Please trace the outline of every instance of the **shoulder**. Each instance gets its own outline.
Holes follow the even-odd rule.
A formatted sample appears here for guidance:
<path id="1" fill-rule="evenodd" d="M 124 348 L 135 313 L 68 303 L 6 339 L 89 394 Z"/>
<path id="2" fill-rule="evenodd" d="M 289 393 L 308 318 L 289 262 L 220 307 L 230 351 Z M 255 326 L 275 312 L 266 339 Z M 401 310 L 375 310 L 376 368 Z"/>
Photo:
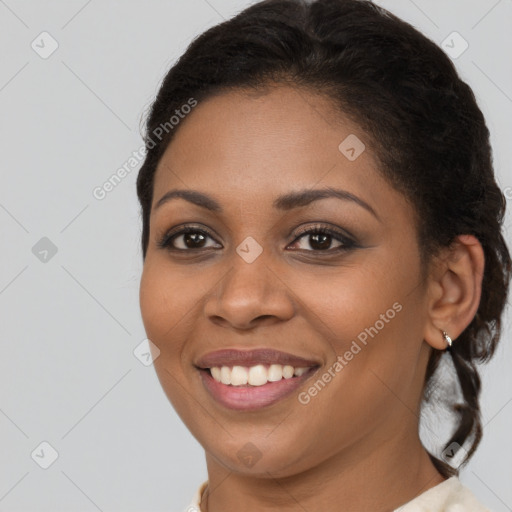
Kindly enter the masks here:
<path id="1" fill-rule="evenodd" d="M 183 512 L 200 512 L 201 497 L 203 492 L 206 487 L 208 482 L 206 481 L 200 485 L 195 494 L 192 500 L 188 506 Z"/>
<path id="2" fill-rule="evenodd" d="M 458 478 L 454 476 L 421 494 L 409 502 L 398 508 L 393 512 L 492 512 L 481 503 L 480 503 L 470 490 L 462 484 Z M 201 496 L 208 483 L 207 480 L 200 485 L 188 507 L 182 512 L 200 512 Z"/>
<path id="3" fill-rule="evenodd" d="M 454 476 L 426 491 L 393 512 L 492 512 L 481 503 L 480 503 L 470 490 L 462 484 L 458 478 Z"/>

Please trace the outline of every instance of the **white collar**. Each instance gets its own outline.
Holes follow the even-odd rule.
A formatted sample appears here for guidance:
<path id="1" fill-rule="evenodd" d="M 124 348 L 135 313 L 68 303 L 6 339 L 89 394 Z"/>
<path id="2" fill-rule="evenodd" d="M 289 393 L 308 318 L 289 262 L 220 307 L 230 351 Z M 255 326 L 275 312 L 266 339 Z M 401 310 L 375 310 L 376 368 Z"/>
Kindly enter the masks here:
<path id="1" fill-rule="evenodd" d="M 454 476 L 429 489 L 393 511 L 394 512 L 462 512 L 466 511 L 477 512 L 491 512 L 479 502 L 469 489 L 464 486 L 460 481 L 457 476 Z M 199 487 L 191 503 L 184 512 L 200 512 L 201 496 L 209 481 L 205 481 Z"/>

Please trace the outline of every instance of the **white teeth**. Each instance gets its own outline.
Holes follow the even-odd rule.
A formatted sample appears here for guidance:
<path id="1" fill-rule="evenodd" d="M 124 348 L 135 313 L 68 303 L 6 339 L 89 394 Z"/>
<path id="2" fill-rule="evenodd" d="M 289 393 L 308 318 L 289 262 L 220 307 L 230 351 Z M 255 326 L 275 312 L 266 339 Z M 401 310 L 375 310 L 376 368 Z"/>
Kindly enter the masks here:
<path id="1" fill-rule="evenodd" d="M 293 377 L 294 373 L 294 367 L 289 365 L 285 365 L 283 368 L 283 377 L 286 379 Z"/>
<path id="2" fill-rule="evenodd" d="M 248 383 L 248 373 L 246 369 L 244 367 L 240 366 L 234 366 L 231 372 L 231 384 L 235 386 L 242 385 L 244 385 Z"/>
<path id="3" fill-rule="evenodd" d="M 261 364 L 250 367 L 236 366 L 230 367 L 226 366 L 210 368 L 211 375 L 217 381 L 226 385 L 243 386 L 248 384 L 252 386 L 260 386 L 270 382 L 280 381 L 282 378 L 289 379 L 295 376 L 299 377 L 305 374 L 309 369 L 308 367 L 299 367 L 295 368 L 290 365 L 271 364 L 270 366 Z"/>
<path id="4" fill-rule="evenodd" d="M 278 364 L 273 364 L 269 366 L 268 375 L 268 381 L 273 382 L 281 380 L 283 376 L 283 369 L 282 365 Z"/>
<path id="5" fill-rule="evenodd" d="M 248 383 L 254 386 L 259 386 L 267 383 L 268 372 L 265 366 L 261 365 L 257 365 L 249 368 L 249 372 Z"/>
<path id="6" fill-rule="evenodd" d="M 220 380 L 223 384 L 229 385 L 231 382 L 231 369 L 228 367 L 223 366 L 220 370 L 221 371 Z"/>
<path id="7" fill-rule="evenodd" d="M 216 381 L 221 382 L 221 369 L 218 367 L 211 367 L 210 370 L 213 377 Z"/>

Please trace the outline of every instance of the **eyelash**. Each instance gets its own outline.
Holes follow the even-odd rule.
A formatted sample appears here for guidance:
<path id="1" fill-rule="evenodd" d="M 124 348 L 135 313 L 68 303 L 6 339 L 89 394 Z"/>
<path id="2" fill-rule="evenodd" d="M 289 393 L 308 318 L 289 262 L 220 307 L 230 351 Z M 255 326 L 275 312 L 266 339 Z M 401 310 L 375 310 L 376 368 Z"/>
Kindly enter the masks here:
<path id="1" fill-rule="evenodd" d="M 301 238 L 307 235 L 322 234 L 331 236 L 342 245 L 333 249 L 321 250 L 306 250 L 306 252 L 325 253 L 329 254 L 346 252 L 357 247 L 356 242 L 340 231 L 321 225 L 317 225 L 303 230 L 298 233 L 292 243 L 293 244 Z M 193 233 L 205 235 L 213 239 L 215 239 L 213 234 L 208 229 L 191 226 L 186 226 L 178 231 L 172 230 L 164 234 L 162 238 L 158 241 L 158 247 L 169 251 L 186 253 L 204 250 L 209 248 L 200 248 L 178 249 L 171 246 L 174 239 L 182 235 Z M 299 251 L 303 251 L 303 249 L 296 249 Z"/>

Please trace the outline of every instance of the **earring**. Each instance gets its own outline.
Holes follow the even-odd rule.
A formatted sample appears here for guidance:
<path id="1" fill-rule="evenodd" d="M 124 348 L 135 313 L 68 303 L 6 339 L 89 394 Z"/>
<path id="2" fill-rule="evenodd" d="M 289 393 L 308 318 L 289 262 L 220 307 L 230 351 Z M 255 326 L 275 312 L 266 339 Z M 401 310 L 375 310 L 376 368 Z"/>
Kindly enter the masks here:
<path id="1" fill-rule="evenodd" d="M 450 352 L 452 345 L 452 340 L 448 334 L 444 331 L 442 331 L 443 336 L 447 344 L 446 351 Z"/>

